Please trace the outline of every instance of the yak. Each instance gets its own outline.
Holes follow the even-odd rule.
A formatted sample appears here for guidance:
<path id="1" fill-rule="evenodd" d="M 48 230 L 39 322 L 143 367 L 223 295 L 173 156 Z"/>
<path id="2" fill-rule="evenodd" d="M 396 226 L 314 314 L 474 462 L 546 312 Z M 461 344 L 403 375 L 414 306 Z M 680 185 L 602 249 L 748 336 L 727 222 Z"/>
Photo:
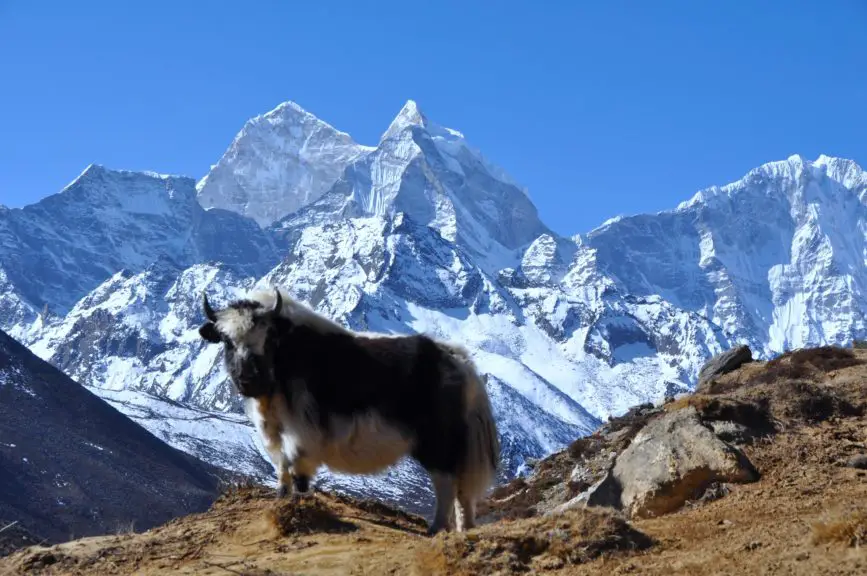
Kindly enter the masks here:
<path id="1" fill-rule="evenodd" d="M 494 481 L 501 451 L 487 390 L 466 349 L 422 334 L 400 335 L 353 331 L 313 311 L 280 288 L 255 292 L 228 304 L 223 310 L 215 311 L 203 292 L 203 308 L 207 321 L 199 327 L 199 334 L 207 343 L 223 343 L 225 367 L 264 443 L 278 474 L 278 497 L 309 494 L 311 479 L 322 464 L 334 471 L 351 474 L 376 474 L 408 455 L 429 473 L 436 497 L 435 515 L 427 531 L 430 535 L 453 527 L 460 531 L 475 527 L 476 504 Z"/>

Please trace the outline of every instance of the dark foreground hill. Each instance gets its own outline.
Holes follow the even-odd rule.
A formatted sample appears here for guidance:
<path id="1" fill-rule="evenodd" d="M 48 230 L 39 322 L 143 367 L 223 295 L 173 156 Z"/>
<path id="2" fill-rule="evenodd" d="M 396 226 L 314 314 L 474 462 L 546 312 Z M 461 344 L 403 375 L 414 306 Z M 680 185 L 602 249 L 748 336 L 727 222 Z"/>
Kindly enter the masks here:
<path id="1" fill-rule="evenodd" d="M 85 536 L 148 528 L 178 516 L 207 509 L 217 495 L 220 471 L 169 446 L 49 364 L 41 360 L 4 333 L 0 331 L 0 555 L 33 540 L 51 543 Z"/>
<path id="2" fill-rule="evenodd" d="M 306 501 L 275 501 L 272 490 L 252 486 L 227 490 L 207 512 L 178 518 L 146 532 L 83 539 L 51 547 L 32 547 L 0 560 L 0 573 L 27 574 L 199 574 L 203 575 L 486 574 L 670 575 L 753 574 L 839 576 L 867 573 L 867 448 L 867 386 L 867 350 L 824 349 L 798 351 L 768 363 L 751 362 L 710 382 L 703 392 L 657 406 L 640 406 L 563 451 L 536 463 L 533 474 L 497 488 L 481 508 L 483 525 L 467 533 L 424 536 L 425 521 L 377 503 L 321 493 Z"/>

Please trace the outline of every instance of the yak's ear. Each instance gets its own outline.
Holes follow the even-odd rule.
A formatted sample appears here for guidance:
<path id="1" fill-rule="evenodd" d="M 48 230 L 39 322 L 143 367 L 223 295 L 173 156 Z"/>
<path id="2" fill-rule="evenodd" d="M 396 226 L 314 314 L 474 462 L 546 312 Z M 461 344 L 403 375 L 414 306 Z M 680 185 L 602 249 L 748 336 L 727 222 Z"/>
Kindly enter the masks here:
<path id="1" fill-rule="evenodd" d="M 205 340 L 211 343 L 217 343 L 221 341 L 220 335 L 213 322 L 207 322 L 201 326 L 198 331 L 201 337 Z"/>

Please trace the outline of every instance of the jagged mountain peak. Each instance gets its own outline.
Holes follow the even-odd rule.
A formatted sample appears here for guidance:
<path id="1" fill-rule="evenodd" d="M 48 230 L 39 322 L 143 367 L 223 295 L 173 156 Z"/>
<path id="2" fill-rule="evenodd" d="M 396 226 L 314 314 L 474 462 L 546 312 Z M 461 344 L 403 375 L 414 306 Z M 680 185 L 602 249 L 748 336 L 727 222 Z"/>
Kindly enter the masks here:
<path id="1" fill-rule="evenodd" d="M 99 163 L 91 163 L 74 179 L 61 190 L 60 194 L 64 193 L 78 185 L 92 185 L 101 181 L 110 181 L 128 183 L 132 181 L 145 182 L 152 180 L 163 183 L 167 191 L 173 191 L 177 188 L 187 192 L 195 186 L 195 180 L 189 176 L 177 174 L 167 174 L 149 170 L 137 171 L 111 168 Z"/>
<path id="2" fill-rule="evenodd" d="M 491 271 L 518 264 L 519 253 L 540 235 L 549 231 L 539 218 L 538 212 L 523 189 L 514 183 L 504 170 L 487 161 L 479 151 L 469 145 L 461 133 L 433 122 L 422 112 L 415 101 L 409 100 L 394 120 L 376 149 L 349 164 L 331 189 L 319 199 L 281 220 L 275 227 L 281 237 L 297 236 L 294 231 L 315 223 L 335 222 L 348 217 L 387 216 L 402 212 L 420 224 L 434 228 L 448 241 L 456 242 L 479 258 L 481 267 Z"/>
<path id="3" fill-rule="evenodd" d="M 371 148 L 357 143 L 346 133 L 339 130 L 290 101 L 281 104 L 272 110 L 249 120 L 235 137 L 221 159 L 197 185 L 199 203 L 206 208 L 218 207 L 253 218 L 262 228 L 268 226 L 318 199 L 338 180 L 347 165 L 370 152 Z"/>
<path id="4" fill-rule="evenodd" d="M 0 213 L 0 217 L 17 219 L 21 224 L 45 218 L 58 219 L 68 225 L 74 222 L 91 225 L 98 221 L 104 225 L 132 218 L 176 219 L 182 218 L 194 211 L 202 211 L 196 200 L 195 180 L 187 176 L 166 174 L 150 171 L 136 171 L 110 168 L 96 163 L 89 165 L 74 179 L 57 193 L 51 194 L 32 204 Z"/>
<path id="5" fill-rule="evenodd" d="M 264 273 L 277 259 L 271 239 L 249 219 L 223 210 L 205 211 L 196 200 L 195 182 L 192 178 L 112 169 L 92 164 L 60 192 L 49 196 L 32 205 L 0 213 L 0 257 L 3 273 L 0 284 L 15 285 L 15 300 L 7 296 L 0 303 L 0 311 L 20 320 L 35 318 L 34 313 L 47 304 L 58 313 L 65 313 L 85 294 L 121 269 L 139 272 L 162 258 L 169 258 L 184 266 L 210 259 L 220 260 L 248 273 Z"/>
<path id="6" fill-rule="evenodd" d="M 386 140 L 399 137 L 408 129 L 418 128 L 423 129 L 425 133 L 436 145 L 438 151 L 458 163 L 471 158 L 482 165 L 489 174 L 501 182 L 517 188 L 527 195 L 527 190 L 510 175 L 502 167 L 491 162 L 476 148 L 470 144 L 463 133 L 452 128 L 446 127 L 430 119 L 421 109 L 416 101 L 409 99 L 382 136 L 380 144 Z M 457 165 L 450 162 L 452 167 Z"/>
<path id="7" fill-rule="evenodd" d="M 788 183 L 797 185 L 799 179 L 806 178 L 820 181 L 825 177 L 857 193 L 867 186 L 867 173 L 853 160 L 820 154 L 815 160 L 810 160 L 800 154 L 794 154 L 783 160 L 768 162 L 750 170 L 739 180 L 722 186 L 714 185 L 695 193 L 692 198 L 678 205 L 677 211 L 688 210 L 700 205 L 707 205 L 717 198 L 730 197 L 734 194 L 745 193 L 754 194 L 765 189 L 758 185 L 762 182 L 775 181 L 784 186 Z"/>
<path id="8" fill-rule="evenodd" d="M 307 124 L 319 127 L 341 137 L 351 141 L 352 137 L 347 133 L 338 129 L 329 123 L 309 111 L 294 101 L 289 100 L 281 103 L 271 110 L 265 113 L 256 116 L 245 123 L 245 128 L 249 128 L 255 125 L 266 123 L 273 125 L 278 123 L 295 124 Z"/>
<path id="9" fill-rule="evenodd" d="M 414 127 L 439 129 L 438 125 L 432 123 L 422 111 L 416 101 L 410 99 L 405 103 L 403 107 L 380 138 L 380 142 L 392 138 L 396 136 L 408 128 Z"/>
<path id="10" fill-rule="evenodd" d="M 852 189 L 867 187 L 867 174 L 861 166 L 853 160 L 844 158 L 829 156 L 822 154 L 814 161 L 814 165 L 824 167 L 829 177 Z"/>

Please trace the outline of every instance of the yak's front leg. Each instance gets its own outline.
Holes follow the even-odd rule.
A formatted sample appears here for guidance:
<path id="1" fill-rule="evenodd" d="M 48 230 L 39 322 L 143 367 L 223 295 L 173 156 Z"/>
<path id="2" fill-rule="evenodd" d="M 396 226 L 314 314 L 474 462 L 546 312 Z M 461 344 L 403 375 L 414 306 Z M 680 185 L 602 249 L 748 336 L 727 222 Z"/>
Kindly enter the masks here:
<path id="1" fill-rule="evenodd" d="M 310 488 L 311 478 L 314 476 L 319 464 L 307 456 L 303 451 L 299 450 L 292 462 L 292 481 L 295 495 L 303 496 L 307 496 L 311 494 Z"/>
<path id="2" fill-rule="evenodd" d="M 263 438 L 265 447 L 278 475 L 278 483 L 277 498 L 284 498 L 289 495 L 292 479 L 290 471 L 290 462 L 285 453 L 282 438 L 282 426 L 279 420 L 272 411 L 270 399 L 259 399 L 258 408 L 261 419 L 259 423 L 260 432 Z"/>

